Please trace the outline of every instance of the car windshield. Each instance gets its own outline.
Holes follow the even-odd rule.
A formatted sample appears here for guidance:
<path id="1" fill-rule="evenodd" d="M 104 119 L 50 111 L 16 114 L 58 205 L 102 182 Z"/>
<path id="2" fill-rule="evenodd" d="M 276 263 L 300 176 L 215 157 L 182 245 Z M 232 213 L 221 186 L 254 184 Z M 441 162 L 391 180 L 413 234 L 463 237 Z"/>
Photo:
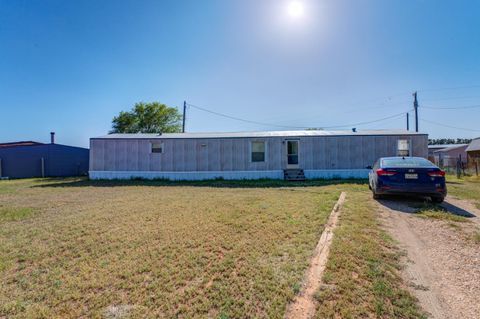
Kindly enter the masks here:
<path id="1" fill-rule="evenodd" d="M 409 158 L 405 157 L 407 158 L 392 158 L 382 159 L 382 167 L 434 167 L 434 165 L 429 161 L 425 159 L 421 158 Z"/>

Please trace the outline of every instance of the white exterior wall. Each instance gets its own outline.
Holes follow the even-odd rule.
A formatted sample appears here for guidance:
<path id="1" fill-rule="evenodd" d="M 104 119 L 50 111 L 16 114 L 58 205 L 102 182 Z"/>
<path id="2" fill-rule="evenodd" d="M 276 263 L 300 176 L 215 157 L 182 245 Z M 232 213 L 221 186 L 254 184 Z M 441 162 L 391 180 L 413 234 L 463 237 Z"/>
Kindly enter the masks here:
<path id="1" fill-rule="evenodd" d="M 299 140 L 299 168 L 304 170 L 306 178 L 314 179 L 345 178 L 366 178 L 368 174 L 367 166 L 372 165 L 379 157 L 397 156 L 397 144 L 400 139 L 410 140 L 411 156 L 427 157 L 427 135 L 406 135 L 325 136 L 226 138 L 170 139 L 166 138 L 148 139 L 139 139 L 106 138 L 90 139 L 90 179 L 129 179 L 133 178 L 187 180 L 197 180 L 221 178 L 226 179 L 258 179 L 262 178 L 283 179 L 283 170 L 287 168 L 287 159 L 286 140 Z M 266 145 L 265 162 L 251 162 L 251 145 L 252 141 L 264 141 Z M 151 142 L 163 143 L 164 153 L 150 153 Z"/>

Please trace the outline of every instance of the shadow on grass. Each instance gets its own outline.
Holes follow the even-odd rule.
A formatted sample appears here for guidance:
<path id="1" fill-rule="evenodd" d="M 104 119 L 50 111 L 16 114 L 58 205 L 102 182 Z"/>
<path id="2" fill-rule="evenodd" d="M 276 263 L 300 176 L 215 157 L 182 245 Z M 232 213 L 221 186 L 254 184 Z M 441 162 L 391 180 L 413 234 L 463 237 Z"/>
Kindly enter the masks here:
<path id="1" fill-rule="evenodd" d="M 464 209 L 452 204 L 445 201 L 441 204 L 435 204 L 428 200 L 424 197 L 406 196 L 389 196 L 384 198 L 384 199 L 377 201 L 382 205 L 394 211 L 405 213 L 414 214 L 423 214 L 428 212 L 432 212 L 449 214 L 468 218 L 472 218 L 477 216 Z"/>
<path id="2" fill-rule="evenodd" d="M 467 211 L 466 210 L 455 205 L 445 201 L 441 205 L 442 208 L 451 213 L 456 215 L 470 218 L 473 217 L 477 217 L 477 216 Z"/>
<path id="3" fill-rule="evenodd" d="M 461 182 L 447 181 L 449 180 L 446 181 L 447 184 L 458 185 L 465 185 L 463 184 L 465 183 Z"/>
<path id="4" fill-rule="evenodd" d="M 268 179 L 250 180 L 215 180 L 193 181 L 180 181 L 158 180 L 90 180 L 87 178 L 47 178 L 37 181 L 41 184 L 31 186 L 44 188 L 51 187 L 111 187 L 134 186 L 150 186 L 154 187 L 169 186 L 215 187 L 218 188 L 270 188 L 293 187 L 307 187 L 346 184 L 367 185 L 369 180 L 363 179 L 350 179 L 334 180 L 336 179 L 322 180 L 290 181 Z"/>

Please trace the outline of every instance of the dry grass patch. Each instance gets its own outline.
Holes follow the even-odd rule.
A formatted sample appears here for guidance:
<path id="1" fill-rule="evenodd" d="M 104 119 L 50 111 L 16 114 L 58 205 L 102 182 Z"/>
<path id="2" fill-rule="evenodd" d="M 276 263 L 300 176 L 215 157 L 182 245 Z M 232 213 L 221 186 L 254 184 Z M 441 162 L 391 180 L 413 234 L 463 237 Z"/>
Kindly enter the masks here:
<path id="1" fill-rule="evenodd" d="M 282 318 L 286 306 L 296 292 L 327 217 L 340 192 L 337 186 L 291 188 L 225 188 L 178 186 L 153 187 L 149 184 L 96 185 L 89 184 L 61 187 L 47 180 L 0 181 L 0 203 L 6 207 L 29 207 L 36 212 L 26 218 L 4 220 L 0 226 L 0 317 L 17 318 L 117 317 L 127 315 L 133 317 L 171 317 L 190 318 L 211 317 L 234 318 L 257 317 Z"/>
<path id="2" fill-rule="evenodd" d="M 478 244 L 480 244 L 480 231 L 476 231 L 471 237 L 474 242 Z"/>
<path id="3" fill-rule="evenodd" d="M 369 193 L 361 190 L 349 192 L 340 217 L 340 222 L 335 232 L 324 277 L 324 285 L 316 295 L 319 303 L 316 318 L 425 318 L 415 299 L 408 291 L 399 273 L 400 265 L 400 254 L 391 238 L 380 228 L 373 204 L 369 198 Z"/>

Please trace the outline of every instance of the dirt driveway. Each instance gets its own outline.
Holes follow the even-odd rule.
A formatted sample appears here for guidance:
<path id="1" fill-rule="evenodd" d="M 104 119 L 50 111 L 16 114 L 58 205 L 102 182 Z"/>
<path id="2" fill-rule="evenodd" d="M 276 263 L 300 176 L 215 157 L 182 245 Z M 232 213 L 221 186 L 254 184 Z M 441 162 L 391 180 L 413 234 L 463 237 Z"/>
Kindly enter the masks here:
<path id="1" fill-rule="evenodd" d="M 386 228 L 407 252 L 407 265 L 403 273 L 413 292 L 418 298 L 423 308 L 434 318 L 479 318 L 480 310 L 480 245 L 471 236 L 480 229 L 480 211 L 468 202 L 452 198 L 448 198 L 442 206 L 450 213 L 469 217 L 467 222 L 458 222 L 419 217 L 414 214 L 417 209 L 419 202 L 411 199 L 399 198 L 390 198 L 377 201 L 381 219 Z"/>

